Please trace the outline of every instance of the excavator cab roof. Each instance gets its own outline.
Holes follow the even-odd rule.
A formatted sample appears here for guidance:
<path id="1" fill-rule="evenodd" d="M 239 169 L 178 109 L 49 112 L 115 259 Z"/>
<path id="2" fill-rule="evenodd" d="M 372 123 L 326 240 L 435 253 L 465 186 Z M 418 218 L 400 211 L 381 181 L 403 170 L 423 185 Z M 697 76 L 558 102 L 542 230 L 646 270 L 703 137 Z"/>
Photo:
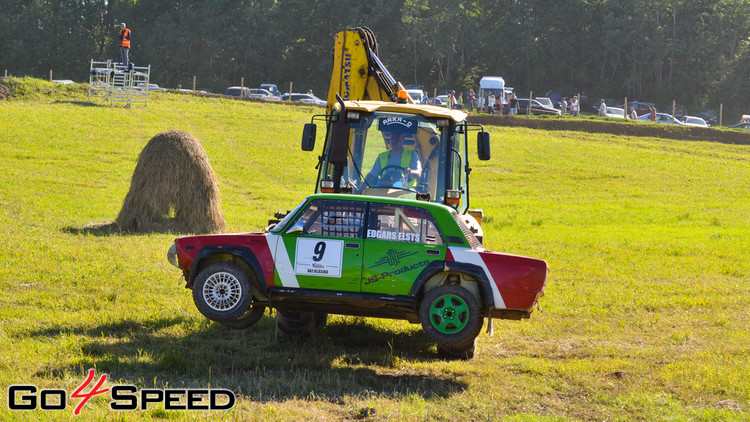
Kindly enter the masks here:
<path id="1" fill-rule="evenodd" d="M 428 118 L 435 118 L 450 119 L 456 122 L 460 122 L 466 119 L 467 114 L 459 110 L 451 109 L 435 106 L 376 101 L 345 101 L 344 104 L 347 111 L 376 112 L 374 111 L 395 112 L 421 115 Z M 336 103 L 334 108 L 340 112 L 340 104 Z"/>

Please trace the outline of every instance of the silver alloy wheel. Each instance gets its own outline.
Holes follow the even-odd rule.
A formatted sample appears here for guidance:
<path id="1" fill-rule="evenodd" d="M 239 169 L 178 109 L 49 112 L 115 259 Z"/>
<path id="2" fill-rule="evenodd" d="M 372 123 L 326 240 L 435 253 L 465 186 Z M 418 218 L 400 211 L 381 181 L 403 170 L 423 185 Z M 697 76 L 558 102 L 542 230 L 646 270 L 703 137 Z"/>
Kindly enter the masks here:
<path id="1" fill-rule="evenodd" d="M 242 287 L 239 280 L 233 275 L 227 272 L 217 272 L 208 277 L 202 289 L 203 297 L 207 305 L 212 309 L 216 311 L 226 311 L 231 309 L 236 306 L 240 302 L 242 295 Z"/>

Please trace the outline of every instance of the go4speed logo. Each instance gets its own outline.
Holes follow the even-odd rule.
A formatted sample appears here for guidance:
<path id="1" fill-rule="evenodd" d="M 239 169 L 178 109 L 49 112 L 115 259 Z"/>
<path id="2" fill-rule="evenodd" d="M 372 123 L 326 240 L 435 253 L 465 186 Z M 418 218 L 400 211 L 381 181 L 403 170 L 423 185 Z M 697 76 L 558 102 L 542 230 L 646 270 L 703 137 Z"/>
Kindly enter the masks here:
<path id="1" fill-rule="evenodd" d="M 70 394 L 70 401 L 79 400 L 73 411 L 74 415 L 79 415 L 82 409 L 90 399 L 96 396 L 108 393 L 110 398 L 109 407 L 113 410 L 148 410 L 150 405 L 163 404 L 164 410 L 228 410 L 234 406 L 236 399 L 232 391 L 224 389 L 139 389 L 132 385 L 116 385 L 109 388 L 102 388 L 107 378 L 107 374 L 102 374 L 92 387 L 92 382 L 96 375 L 94 369 L 89 369 L 87 378 Z M 61 389 L 39 389 L 33 385 L 11 385 L 8 389 L 8 409 L 21 411 L 40 409 L 46 411 L 60 411 L 68 408 L 68 396 L 66 391 Z"/>

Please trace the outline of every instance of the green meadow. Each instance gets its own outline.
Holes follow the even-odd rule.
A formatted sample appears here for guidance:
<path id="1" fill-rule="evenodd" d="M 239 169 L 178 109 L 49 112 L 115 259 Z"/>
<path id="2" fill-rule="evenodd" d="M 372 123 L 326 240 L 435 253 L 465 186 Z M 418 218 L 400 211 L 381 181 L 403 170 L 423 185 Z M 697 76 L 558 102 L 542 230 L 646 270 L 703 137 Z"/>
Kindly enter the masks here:
<path id="1" fill-rule="evenodd" d="M 0 420 L 209 420 L 328 421 L 332 420 L 625 421 L 742 421 L 750 419 L 750 146 L 668 139 L 486 126 L 492 137 L 492 160 L 480 161 L 471 155 L 471 207 L 484 209 L 485 247 L 493 250 L 545 259 L 551 268 L 541 308 L 525 321 L 494 320 L 494 334 L 481 333 L 474 360 L 443 361 L 418 325 L 392 320 L 333 316 L 313 343 L 276 345 L 272 312 L 248 330 L 229 330 L 204 318 L 196 309 L 179 271 L 167 263 L 166 252 L 177 234 L 106 234 L 92 228 L 116 220 L 140 152 L 155 133 L 179 128 L 200 140 L 218 177 L 222 209 L 230 232 L 261 230 L 276 211 L 290 209 L 314 190 L 315 169 L 325 130 L 320 124 L 315 153 L 300 151 L 302 128 L 321 108 L 152 92 L 147 106 L 115 107 L 88 101 L 84 85 L 60 87 L 36 80 L 15 81 L 12 97 L 0 101 L 0 388 Z M 76 418 L 72 413 L 79 400 L 68 398 L 68 409 L 53 411 L 10 411 L 7 387 L 20 384 L 71 392 L 84 381 L 89 368 L 109 377 L 104 387 L 123 384 L 144 388 L 225 388 L 236 392 L 237 404 L 225 411 L 178 411 L 155 405 L 139 411 L 111 411 L 108 393 L 91 399 Z"/>

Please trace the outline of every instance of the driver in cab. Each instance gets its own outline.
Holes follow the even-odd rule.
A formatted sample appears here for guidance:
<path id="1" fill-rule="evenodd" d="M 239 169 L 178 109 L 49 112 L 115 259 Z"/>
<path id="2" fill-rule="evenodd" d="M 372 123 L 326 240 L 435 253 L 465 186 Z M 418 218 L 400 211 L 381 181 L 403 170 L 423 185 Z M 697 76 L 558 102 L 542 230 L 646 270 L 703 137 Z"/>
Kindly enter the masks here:
<path id="1" fill-rule="evenodd" d="M 367 175 L 365 179 L 368 186 L 376 187 L 398 187 L 407 189 L 416 187 L 418 179 L 422 176 L 422 169 L 418 154 L 416 151 L 404 148 L 404 134 L 399 132 L 391 132 L 390 140 L 391 148 L 379 154 L 371 170 Z"/>

